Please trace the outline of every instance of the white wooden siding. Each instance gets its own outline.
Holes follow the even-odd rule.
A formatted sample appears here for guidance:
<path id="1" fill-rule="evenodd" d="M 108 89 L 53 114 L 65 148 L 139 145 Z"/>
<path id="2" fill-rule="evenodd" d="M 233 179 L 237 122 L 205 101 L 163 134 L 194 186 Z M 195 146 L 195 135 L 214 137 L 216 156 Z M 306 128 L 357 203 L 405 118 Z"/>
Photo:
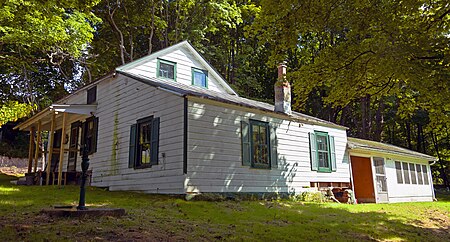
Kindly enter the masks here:
<path id="1" fill-rule="evenodd" d="M 90 156 L 90 168 L 93 172 L 92 186 L 108 187 L 112 190 L 136 190 L 151 193 L 183 193 L 183 183 L 184 179 L 183 168 L 183 118 L 184 112 L 183 105 L 184 101 L 181 97 L 162 91 L 143 83 L 119 75 L 118 77 L 108 80 L 101 81 L 97 86 L 97 110 L 95 114 L 99 119 L 98 129 L 97 152 Z M 150 168 L 140 169 L 128 168 L 130 126 L 139 119 L 151 116 L 160 117 L 159 164 Z M 65 100 L 64 103 L 73 104 L 86 104 L 86 91 L 82 91 Z M 70 120 L 67 124 L 66 133 L 70 133 L 70 123 L 79 119 L 84 122 L 85 118 L 69 114 Z M 81 156 L 77 157 L 77 170 L 80 170 Z M 64 159 L 64 172 L 67 166 L 67 152 Z M 116 133 L 118 143 L 114 144 L 114 133 Z M 115 125 L 115 117 L 119 121 Z M 161 156 L 165 152 L 165 157 Z"/>
<path id="2" fill-rule="evenodd" d="M 418 162 L 416 161 L 412 162 L 405 158 L 401 160 L 397 160 L 385 159 L 385 167 L 386 173 L 389 202 L 399 202 L 422 201 L 433 201 L 432 185 L 432 181 L 430 173 L 430 167 L 427 163 L 427 161 Z M 429 182 L 429 185 L 421 184 L 397 184 L 397 177 L 395 165 L 395 161 L 405 162 L 409 163 L 414 164 L 426 165 L 427 169 L 427 174 Z M 418 175 L 416 171 L 416 178 Z"/>
<path id="3" fill-rule="evenodd" d="M 191 100 L 188 105 L 188 171 L 185 183 L 186 192 L 301 192 L 310 186 L 310 182 L 350 182 L 348 158 L 344 159 L 347 138 L 345 130 L 292 122 L 257 113 L 253 110 L 235 106 L 231 107 L 196 102 Z M 251 119 L 265 121 L 277 127 L 279 163 L 278 168 L 266 169 L 258 169 L 242 166 L 241 155 L 241 146 L 240 121 Z M 335 137 L 337 168 L 337 172 L 327 173 L 311 171 L 308 133 L 316 131 L 326 132 Z"/>
<path id="4" fill-rule="evenodd" d="M 158 58 L 176 63 L 176 82 L 191 86 L 192 84 L 192 67 L 205 70 L 207 69 L 199 62 L 196 59 L 186 48 L 180 48 L 172 52 L 158 57 Z M 157 57 L 151 59 L 146 62 L 131 69 L 128 72 L 148 77 L 157 78 Z M 209 73 L 208 78 L 208 89 L 216 92 L 228 93 L 219 83 L 214 76 Z M 168 82 L 171 82 L 171 80 L 164 80 Z"/>

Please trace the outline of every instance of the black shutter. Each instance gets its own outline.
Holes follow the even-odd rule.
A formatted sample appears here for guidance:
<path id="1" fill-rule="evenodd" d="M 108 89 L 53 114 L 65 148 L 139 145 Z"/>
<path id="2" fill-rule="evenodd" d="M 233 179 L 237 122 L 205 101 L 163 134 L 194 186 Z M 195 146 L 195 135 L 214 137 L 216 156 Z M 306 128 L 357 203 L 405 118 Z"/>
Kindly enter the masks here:
<path id="1" fill-rule="evenodd" d="M 309 135 L 310 146 L 311 170 L 316 171 L 318 170 L 318 162 L 317 151 L 317 147 L 316 136 L 314 132 L 310 132 Z"/>
<path id="2" fill-rule="evenodd" d="M 249 126 L 248 122 L 242 121 L 241 122 L 241 140 L 242 160 L 242 165 L 245 166 L 250 166 L 251 163 L 250 158 L 250 143 Z"/>
<path id="3" fill-rule="evenodd" d="M 151 131 L 151 146 L 150 144 L 151 150 L 151 155 L 150 164 L 152 165 L 156 165 L 158 164 L 159 144 L 159 134 L 160 122 L 160 118 L 158 117 L 159 118 L 155 118 L 152 120 Z"/>
<path id="4" fill-rule="evenodd" d="M 136 145 L 137 137 L 136 139 L 137 133 L 137 124 L 133 124 L 132 126 L 131 124 L 130 132 L 129 151 L 129 163 L 128 167 L 132 169 L 135 165 L 136 159 Z"/>
<path id="5" fill-rule="evenodd" d="M 85 143 L 85 139 L 86 125 L 87 122 L 82 122 L 80 126 L 81 126 L 81 132 L 80 149 L 80 156 L 84 155 L 83 154 L 83 151 Z"/>
<path id="6" fill-rule="evenodd" d="M 270 128 L 270 155 L 271 161 L 270 159 L 271 167 L 278 167 L 278 159 L 277 146 L 278 142 L 276 133 L 276 129 L 275 127 L 271 125 Z"/>
<path id="7" fill-rule="evenodd" d="M 94 147 L 90 148 L 90 150 L 93 154 L 94 153 L 97 151 L 97 147 L 98 131 L 98 125 L 99 119 L 97 116 L 93 121 L 93 132 L 95 132 L 91 135 L 93 135 L 92 140 L 92 146 Z"/>

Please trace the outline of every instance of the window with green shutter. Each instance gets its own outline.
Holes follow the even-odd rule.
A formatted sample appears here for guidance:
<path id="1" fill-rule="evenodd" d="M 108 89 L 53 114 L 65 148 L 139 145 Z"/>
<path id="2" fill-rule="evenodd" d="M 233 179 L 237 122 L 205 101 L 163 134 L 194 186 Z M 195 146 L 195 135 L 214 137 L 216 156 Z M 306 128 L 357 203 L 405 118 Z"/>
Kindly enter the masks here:
<path id="1" fill-rule="evenodd" d="M 246 166 L 250 166 L 254 168 L 270 169 L 272 167 L 278 167 L 277 139 L 275 127 L 269 125 L 269 123 L 256 120 L 250 120 L 249 122 L 241 121 L 241 129 L 242 161 L 242 165 Z"/>
<path id="2" fill-rule="evenodd" d="M 154 165 L 158 164 L 159 140 L 159 118 L 154 118 L 153 116 L 138 120 L 137 123 L 132 125 L 130 129 L 130 135 L 129 158 L 129 167 L 138 168 L 143 168 L 150 167 Z"/>
<path id="3" fill-rule="evenodd" d="M 326 132 L 316 131 L 309 134 L 310 146 L 311 170 L 315 171 L 324 172 L 329 172 L 336 171 L 337 168 L 336 163 L 335 144 L 334 137 L 329 135 Z"/>

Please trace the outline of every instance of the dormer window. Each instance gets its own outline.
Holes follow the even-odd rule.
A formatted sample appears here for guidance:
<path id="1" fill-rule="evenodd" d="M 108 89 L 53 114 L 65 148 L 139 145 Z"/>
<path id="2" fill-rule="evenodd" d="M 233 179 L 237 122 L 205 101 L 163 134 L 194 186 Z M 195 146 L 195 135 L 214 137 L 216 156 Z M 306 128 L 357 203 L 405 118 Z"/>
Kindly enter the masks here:
<path id="1" fill-rule="evenodd" d="M 207 88 L 207 72 L 208 71 L 195 68 L 192 68 L 192 85 L 202 87 Z"/>
<path id="2" fill-rule="evenodd" d="M 176 80 L 176 63 L 160 59 L 158 59 L 157 62 L 157 77 L 165 79 Z"/>

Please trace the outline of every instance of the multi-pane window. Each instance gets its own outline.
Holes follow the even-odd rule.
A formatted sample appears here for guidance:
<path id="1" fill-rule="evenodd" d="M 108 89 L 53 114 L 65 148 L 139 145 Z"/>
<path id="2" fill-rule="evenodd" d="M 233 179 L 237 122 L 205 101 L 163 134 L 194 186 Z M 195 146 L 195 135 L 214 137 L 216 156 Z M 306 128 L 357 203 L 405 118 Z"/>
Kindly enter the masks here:
<path id="1" fill-rule="evenodd" d="M 422 170 L 424 183 L 425 185 L 429 185 L 429 181 L 428 174 L 427 166 L 426 165 L 422 165 Z"/>
<path id="2" fill-rule="evenodd" d="M 129 167 L 139 168 L 143 168 L 158 164 L 159 132 L 159 118 L 153 118 L 152 116 L 150 117 L 138 120 L 137 123 L 131 126 L 130 137 L 130 148 Z"/>
<path id="3" fill-rule="evenodd" d="M 402 170 L 401 163 L 397 161 L 395 161 L 395 167 L 396 171 L 397 181 L 398 184 L 402 184 L 403 183 Z"/>
<path id="4" fill-rule="evenodd" d="M 269 136 L 268 138 L 269 131 L 269 127 L 268 123 L 254 120 L 250 120 L 251 146 L 251 159 L 253 167 L 262 168 L 270 168 L 269 155 Z"/>
<path id="5" fill-rule="evenodd" d="M 402 184 L 403 182 L 402 177 L 402 173 L 403 175 L 405 185 L 406 184 L 410 184 L 429 185 L 429 179 L 426 165 L 414 164 L 412 163 L 402 162 L 395 161 L 395 165 L 397 177 L 397 183 Z"/>
<path id="6" fill-rule="evenodd" d="M 160 77 L 165 79 L 176 80 L 176 63 L 160 59 L 158 59 L 157 62 L 157 77 Z"/>
<path id="7" fill-rule="evenodd" d="M 422 185 L 423 183 L 423 178 L 421 166 L 420 164 L 416 164 L 416 165 L 417 176 L 418 184 Z"/>
<path id="8" fill-rule="evenodd" d="M 138 128 L 139 132 L 138 137 L 138 155 L 137 162 L 138 166 L 144 165 L 146 164 L 150 164 L 151 138 L 151 120 L 144 122 L 138 124 Z"/>
<path id="9" fill-rule="evenodd" d="M 405 184 L 410 184 L 410 177 L 409 172 L 408 163 L 404 162 L 402 162 L 403 169 L 404 179 L 405 180 Z"/>
<path id="10" fill-rule="evenodd" d="M 202 87 L 207 88 L 207 71 L 199 69 L 193 68 L 192 69 L 192 85 Z"/>
<path id="11" fill-rule="evenodd" d="M 276 129 L 272 126 L 268 124 L 270 123 L 254 120 L 249 120 L 249 122 L 245 121 L 241 121 L 241 128 L 242 150 L 242 165 L 247 166 L 254 168 L 259 168 L 268 169 L 272 168 L 277 167 L 278 163 L 277 142 Z"/>
<path id="12" fill-rule="evenodd" d="M 311 169 L 314 170 L 326 172 L 336 171 L 336 158 L 335 152 L 334 137 L 329 135 L 325 132 L 316 131 L 310 133 L 310 140 L 311 162 Z"/>
<path id="13" fill-rule="evenodd" d="M 324 135 L 321 133 L 316 133 L 317 151 L 318 155 L 319 169 L 327 170 L 331 170 L 330 160 L 328 140 L 328 136 L 326 134 Z"/>
<path id="14" fill-rule="evenodd" d="M 413 184 L 417 184 L 417 178 L 415 169 L 415 165 L 410 163 L 409 165 L 411 178 L 411 183 Z"/>

